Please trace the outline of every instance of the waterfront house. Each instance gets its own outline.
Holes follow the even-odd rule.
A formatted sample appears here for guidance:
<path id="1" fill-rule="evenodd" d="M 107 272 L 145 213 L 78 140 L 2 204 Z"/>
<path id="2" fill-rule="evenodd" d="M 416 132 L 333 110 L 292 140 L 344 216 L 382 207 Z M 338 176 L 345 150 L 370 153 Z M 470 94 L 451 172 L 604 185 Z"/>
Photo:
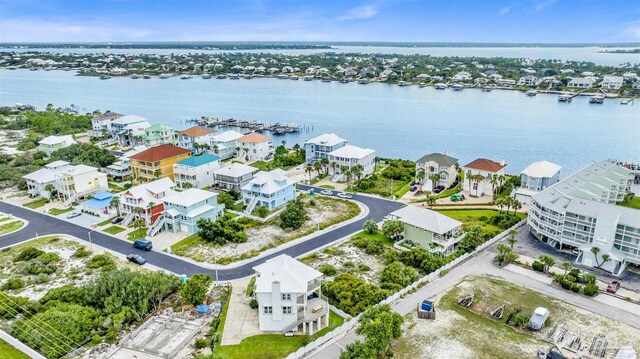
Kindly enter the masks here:
<path id="1" fill-rule="evenodd" d="M 311 164 L 324 158 L 329 158 L 329 153 L 339 148 L 344 147 L 348 142 L 334 133 L 327 133 L 329 134 L 324 134 L 305 141 L 304 145 L 306 160 L 307 164 Z"/>
<path id="2" fill-rule="evenodd" d="M 254 291 L 258 305 L 259 329 L 262 331 L 280 333 L 292 330 L 311 335 L 329 324 L 329 309 L 328 300 L 321 294 L 321 287 L 322 273 L 284 254 L 270 259 L 259 265 L 252 268 L 257 272 Z"/>
<path id="3" fill-rule="evenodd" d="M 123 117 L 123 115 L 113 112 L 108 111 L 104 113 L 91 118 L 92 129 L 87 132 L 90 137 L 103 137 L 108 136 L 112 132 L 111 127 L 111 123 L 115 120 L 119 118 Z"/>
<path id="4" fill-rule="evenodd" d="M 204 188 L 213 185 L 214 181 L 213 171 L 221 167 L 219 157 L 209 154 L 201 154 L 203 155 L 194 156 L 184 159 L 174 164 L 174 180 L 177 187 L 182 188 L 192 187 L 195 188 Z"/>
<path id="5" fill-rule="evenodd" d="M 143 144 L 148 147 L 152 147 L 164 144 L 174 144 L 174 136 L 175 131 L 169 126 L 165 124 L 155 124 L 144 129 L 144 133 L 141 137 L 141 143 L 136 144 Z"/>
<path id="6" fill-rule="evenodd" d="M 618 205 L 630 191 L 634 176 L 632 171 L 615 163 L 603 161 L 594 164 L 533 195 L 528 213 L 527 222 L 531 233 L 537 238 L 558 250 L 577 249 L 579 253 L 574 262 L 589 267 L 599 267 L 619 277 L 629 265 L 640 266 L 640 210 L 624 207 Z M 598 253 L 594 254 L 591 248 L 598 248 Z"/>
<path id="7" fill-rule="evenodd" d="M 64 201 L 63 206 L 69 206 L 78 199 L 82 199 L 94 194 L 108 189 L 107 175 L 98 171 L 98 168 L 81 164 L 79 165 L 70 165 L 61 167 L 60 170 L 55 172 L 55 186 L 59 197 Z"/>
<path id="8" fill-rule="evenodd" d="M 196 144 L 200 146 L 203 145 L 209 145 L 215 131 L 209 128 L 201 126 L 195 126 L 188 129 L 184 130 L 180 132 L 176 135 L 176 145 L 183 148 L 187 149 L 196 150 Z"/>
<path id="9" fill-rule="evenodd" d="M 275 169 L 269 172 L 260 171 L 246 184 L 242 188 L 242 196 L 244 205 L 246 205 L 245 213 L 251 213 L 257 206 L 265 206 L 271 211 L 285 204 L 295 198 L 295 181 L 287 177 L 285 172 L 280 169 Z"/>
<path id="10" fill-rule="evenodd" d="M 168 144 L 163 144 L 138 153 L 129 158 L 131 168 L 132 176 L 139 181 L 151 181 L 155 179 L 167 177 L 173 180 L 173 165 L 178 162 L 191 156 L 191 151 Z"/>
<path id="11" fill-rule="evenodd" d="M 237 140 L 244 135 L 234 130 L 230 130 L 219 133 L 213 135 L 209 143 L 209 148 L 208 152 L 217 156 L 222 160 L 228 159 L 236 156 L 238 144 Z"/>
<path id="12" fill-rule="evenodd" d="M 452 254 L 457 248 L 460 241 L 465 237 L 462 228 L 462 222 L 456 220 L 432 210 L 409 205 L 400 209 L 390 213 L 390 218 L 401 221 L 404 226 L 401 236 L 405 243 L 419 247 L 433 253 L 439 254 L 445 256 Z"/>
<path id="13" fill-rule="evenodd" d="M 148 149 L 145 145 L 141 146 L 137 146 L 133 148 L 129 151 L 124 153 L 119 160 L 110 165 L 106 167 L 106 171 L 107 175 L 114 179 L 123 180 L 128 179 L 131 174 L 131 169 L 130 162 L 129 158 L 134 155 Z"/>
<path id="14" fill-rule="evenodd" d="M 519 82 L 518 80 L 518 85 L 522 86 L 526 86 L 535 87 L 538 85 L 539 81 L 537 77 L 531 75 L 527 75 L 520 78 Z"/>
<path id="15" fill-rule="evenodd" d="M 255 132 L 252 132 L 237 139 L 237 142 L 241 153 L 247 161 L 253 161 L 268 160 L 273 154 L 274 149 L 272 139 L 268 137 Z"/>
<path id="16" fill-rule="evenodd" d="M 111 121 L 111 132 L 114 134 L 121 132 L 126 126 L 138 123 L 148 122 L 148 120 L 142 117 L 135 115 L 126 115 L 115 119 Z"/>
<path id="17" fill-rule="evenodd" d="M 174 195 L 179 192 L 173 190 L 175 185 L 171 179 L 167 178 L 161 178 L 161 179 L 131 187 L 124 192 L 120 194 L 120 212 L 124 215 L 124 219 L 121 224 L 125 226 L 129 225 L 134 219 L 143 219 L 147 225 L 153 224 L 162 214 L 164 210 L 163 198 Z"/>
<path id="18" fill-rule="evenodd" d="M 330 165 L 333 169 L 334 181 L 346 181 L 347 178 L 345 173 L 341 170 L 345 166 L 347 170 L 351 170 L 355 165 L 361 165 L 363 169 L 361 176 L 362 178 L 374 172 L 375 166 L 375 151 L 368 148 L 363 148 L 352 145 L 346 145 L 329 153 L 329 159 Z"/>
<path id="19" fill-rule="evenodd" d="M 238 163 L 231 163 L 213 171 L 214 177 L 214 184 L 220 188 L 230 190 L 241 191 L 241 188 L 248 183 L 259 170 L 254 167 Z"/>
<path id="20" fill-rule="evenodd" d="M 117 141 L 122 147 L 136 146 L 144 144 L 143 138 L 146 134 L 145 129 L 151 126 L 149 122 L 146 121 L 142 122 L 138 122 L 129 124 L 125 126 L 116 135 Z"/>
<path id="21" fill-rule="evenodd" d="M 79 203 L 79 207 L 82 212 L 90 214 L 99 217 L 105 217 L 110 218 L 116 211 L 111 209 L 111 201 L 114 196 L 111 192 L 104 191 L 95 194 L 89 199 L 85 201 Z"/>
<path id="22" fill-rule="evenodd" d="M 54 161 L 44 166 L 44 167 L 22 177 L 26 180 L 27 186 L 27 191 L 30 196 L 40 196 L 46 198 L 51 198 L 52 193 L 46 189 L 47 185 L 52 185 L 55 190 L 56 184 L 56 174 L 63 170 L 65 168 L 69 167 L 69 163 L 65 161 Z"/>
<path id="23" fill-rule="evenodd" d="M 463 166 L 463 171 L 465 175 L 465 179 L 463 185 L 463 190 L 474 196 L 493 195 L 493 185 L 491 182 L 492 177 L 499 175 L 504 175 L 504 169 L 506 165 L 504 161 L 498 162 L 489 159 L 479 158 Z"/>
<path id="24" fill-rule="evenodd" d="M 218 195 L 217 193 L 196 188 L 190 188 L 182 192 L 167 196 L 162 199 L 164 209 L 163 213 L 154 224 L 147 232 L 147 236 L 153 236 L 163 229 L 175 232 L 185 232 L 191 235 L 197 233 L 199 229 L 197 223 L 198 220 L 203 218 L 214 220 L 223 215 L 224 209 L 224 205 L 218 203 L 217 199 Z"/>
<path id="25" fill-rule="evenodd" d="M 602 89 L 615 90 L 617 90 L 621 88 L 623 84 L 624 80 L 622 76 L 619 76 L 605 75 L 602 80 L 600 85 Z"/>
<path id="26" fill-rule="evenodd" d="M 622 76 L 625 81 L 632 81 L 638 79 L 638 77 L 637 73 L 630 71 L 628 71 L 624 73 L 623 76 Z"/>
<path id="27" fill-rule="evenodd" d="M 458 175 L 457 166 L 458 159 L 449 156 L 445 154 L 437 153 L 433 153 L 428 155 L 423 156 L 416 161 L 416 177 L 420 172 L 424 172 L 424 176 L 421 180 L 423 191 L 433 191 L 433 181 L 429 178 L 435 174 L 439 176 L 439 180 L 436 182 L 436 186 L 442 186 L 446 189 L 450 188 L 455 182 Z"/>
<path id="28" fill-rule="evenodd" d="M 546 161 L 538 161 L 531 164 L 521 172 L 521 186 L 515 190 L 513 197 L 517 199 L 524 204 L 529 204 L 532 195 L 543 190 L 559 181 L 559 173 L 562 166 Z"/>
<path id="29" fill-rule="evenodd" d="M 38 142 L 39 144 L 36 150 L 44 152 L 49 156 L 54 152 L 62 148 L 78 143 L 74 140 L 72 135 L 63 135 L 59 136 L 53 135 L 44 138 Z"/>
<path id="30" fill-rule="evenodd" d="M 594 78 L 590 77 L 580 77 L 578 78 L 573 78 L 568 82 L 567 87 L 587 89 L 593 87 L 596 81 Z"/>
<path id="31" fill-rule="evenodd" d="M 508 87 L 512 86 L 516 84 L 516 81 L 512 79 L 504 78 L 500 78 L 495 80 L 496 85 L 499 86 L 504 87 Z"/>
<path id="32" fill-rule="evenodd" d="M 467 81 L 471 80 L 472 78 L 471 74 L 465 71 L 461 71 L 457 73 L 452 77 L 452 81 L 456 82 L 460 82 Z"/>

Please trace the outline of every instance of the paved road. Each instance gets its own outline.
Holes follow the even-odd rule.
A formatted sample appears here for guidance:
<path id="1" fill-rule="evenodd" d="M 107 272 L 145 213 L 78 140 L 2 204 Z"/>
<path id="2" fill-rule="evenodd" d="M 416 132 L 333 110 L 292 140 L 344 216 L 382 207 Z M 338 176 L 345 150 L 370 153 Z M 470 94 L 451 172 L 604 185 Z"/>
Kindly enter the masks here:
<path id="1" fill-rule="evenodd" d="M 369 218 L 379 222 L 389 213 L 402 207 L 403 204 L 370 196 L 354 195 L 353 199 L 360 202 L 369 208 L 368 216 L 357 221 L 324 233 L 305 241 L 236 267 L 219 269 L 217 273 L 219 280 L 231 280 L 248 276 L 254 273 L 252 267 L 281 254 L 285 254 L 296 257 L 333 242 L 360 230 L 364 222 Z M 30 224 L 22 230 L 0 237 L 0 248 L 13 245 L 35 237 L 51 234 L 67 234 L 89 242 L 88 233 L 90 229 L 50 216 L 30 210 L 21 206 L 0 202 L 0 211 L 28 220 Z M 197 264 L 179 259 L 154 250 L 149 252 L 140 253 L 146 258 L 148 263 L 171 272 L 190 276 L 197 273 L 203 273 L 215 276 L 215 270 L 201 266 Z M 94 243 L 113 251 L 126 255 L 135 251 L 130 242 L 115 237 L 101 232 L 94 232 L 90 235 Z M 300 186 L 301 190 L 307 190 L 312 187 Z M 318 187 L 316 191 L 322 190 Z"/>

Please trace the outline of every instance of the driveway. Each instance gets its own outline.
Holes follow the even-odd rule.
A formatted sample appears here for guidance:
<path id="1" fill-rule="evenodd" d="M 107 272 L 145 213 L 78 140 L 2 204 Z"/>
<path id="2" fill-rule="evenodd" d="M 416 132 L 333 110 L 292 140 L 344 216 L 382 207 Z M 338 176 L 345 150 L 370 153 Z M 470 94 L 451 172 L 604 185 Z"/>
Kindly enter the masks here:
<path id="1" fill-rule="evenodd" d="M 248 277 L 233 282 L 232 292 L 230 299 L 229 306 L 220 345 L 237 345 L 244 339 L 248 337 L 261 334 L 259 327 L 258 311 L 249 307 L 246 295 L 246 291 L 249 281 Z"/>

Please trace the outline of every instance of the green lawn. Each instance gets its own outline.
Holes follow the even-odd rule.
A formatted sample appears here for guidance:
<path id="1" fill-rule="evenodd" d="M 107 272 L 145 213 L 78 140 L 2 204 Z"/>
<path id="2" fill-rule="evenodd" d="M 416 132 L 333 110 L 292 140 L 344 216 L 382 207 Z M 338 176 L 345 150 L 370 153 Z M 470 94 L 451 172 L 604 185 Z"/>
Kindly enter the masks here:
<path id="1" fill-rule="evenodd" d="M 24 204 L 24 206 L 29 208 L 34 209 L 44 206 L 47 202 L 47 199 L 43 198 L 40 198 L 40 199 L 27 203 Z"/>
<path id="2" fill-rule="evenodd" d="M 72 207 L 68 207 L 70 208 L 59 209 L 61 208 L 53 208 L 49 209 L 49 214 L 56 215 L 56 216 L 58 215 L 72 211 L 74 208 Z"/>
<path id="3" fill-rule="evenodd" d="M 115 225 L 114 225 L 103 230 L 106 232 L 114 235 L 124 231 L 126 230 L 126 228 Z"/>
<path id="4" fill-rule="evenodd" d="M 370 234 L 366 232 L 362 231 L 357 233 L 352 237 L 354 238 L 358 237 L 362 238 L 371 239 L 378 239 L 380 240 L 386 245 L 393 247 L 394 243 L 394 241 L 385 236 L 381 231 L 377 232 L 373 234 Z"/>
<path id="5" fill-rule="evenodd" d="M 108 185 L 109 190 L 114 193 L 116 193 L 124 191 L 126 189 L 123 187 L 121 187 L 111 182 L 109 182 Z"/>
<path id="6" fill-rule="evenodd" d="M 116 218 L 117 217 L 114 217 L 110 218 L 99 223 L 98 222 L 98 226 L 102 226 L 112 223 L 110 222 Z"/>
<path id="7" fill-rule="evenodd" d="M 335 186 L 330 185 L 326 185 L 327 184 L 323 185 L 318 186 L 322 188 L 334 190 L 335 188 Z"/>
<path id="8" fill-rule="evenodd" d="M 23 359 L 29 359 L 29 356 L 28 356 L 20 351 L 11 346 L 7 343 L 2 340 L 0 340 L 0 358 Z"/>
<path id="9" fill-rule="evenodd" d="M 410 183 L 407 183 L 401 187 L 395 193 L 396 198 L 400 198 L 406 194 L 410 189 Z"/>
<path id="10" fill-rule="evenodd" d="M 447 216 L 462 222 L 465 228 L 470 228 L 479 225 L 489 231 L 497 231 L 498 233 L 503 231 L 503 229 L 493 225 L 486 223 L 481 220 L 481 217 L 485 217 L 489 218 L 499 214 L 500 211 L 488 209 L 439 209 L 435 208 L 436 211 Z M 526 215 L 522 213 L 516 214 L 522 219 L 526 217 Z"/>
<path id="11" fill-rule="evenodd" d="M 0 235 L 2 235 L 10 233 L 15 231 L 23 227 L 24 223 L 21 221 L 16 221 L 18 220 L 10 222 L 4 223 L 0 226 Z"/>
<path id="12" fill-rule="evenodd" d="M 634 197 L 631 201 L 625 202 L 620 203 L 621 206 L 637 209 L 640 209 L 640 196 L 634 196 Z"/>
<path id="13" fill-rule="evenodd" d="M 294 352 L 303 346 L 307 343 L 311 342 L 343 324 L 344 319 L 335 313 L 330 311 L 329 320 L 329 326 L 310 336 L 306 335 L 287 337 L 281 334 L 267 334 L 254 336 L 244 339 L 239 345 L 223 346 L 217 347 L 214 353 L 226 359 L 279 359 L 285 357 L 289 354 Z"/>
<path id="14" fill-rule="evenodd" d="M 133 241 L 137 240 L 138 239 L 144 239 L 146 236 L 147 229 L 145 226 L 144 228 L 138 229 L 131 232 L 127 235 L 127 239 Z"/>

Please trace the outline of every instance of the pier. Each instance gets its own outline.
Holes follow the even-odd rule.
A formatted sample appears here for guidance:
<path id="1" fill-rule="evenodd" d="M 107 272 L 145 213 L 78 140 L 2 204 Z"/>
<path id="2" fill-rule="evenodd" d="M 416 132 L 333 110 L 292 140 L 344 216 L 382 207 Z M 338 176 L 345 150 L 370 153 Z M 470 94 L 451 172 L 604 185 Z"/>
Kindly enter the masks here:
<path id="1" fill-rule="evenodd" d="M 294 123 L 278 123 L 272 124 L 263 122 L 255 121 L 242 120 L 231 118 L 220 118 L 203 116 L 198 119 L 192 119 L 184 121 L 187 123 L 196 123 L 201 126 L 224 128 L 236 128 L 259 132 L 267 131 L 275 135 L 280 135 L 298 133 L 308 129 L 300 126 Z"/>
<path id="2" fill-rule="evenodd" d="M 635 103 L 635 99 L 638 97 L 637 95 L 633 97 L 628 99 L 621 99 L 620 104 L 623 105 L 633 104 L 632 105 Z"/>

